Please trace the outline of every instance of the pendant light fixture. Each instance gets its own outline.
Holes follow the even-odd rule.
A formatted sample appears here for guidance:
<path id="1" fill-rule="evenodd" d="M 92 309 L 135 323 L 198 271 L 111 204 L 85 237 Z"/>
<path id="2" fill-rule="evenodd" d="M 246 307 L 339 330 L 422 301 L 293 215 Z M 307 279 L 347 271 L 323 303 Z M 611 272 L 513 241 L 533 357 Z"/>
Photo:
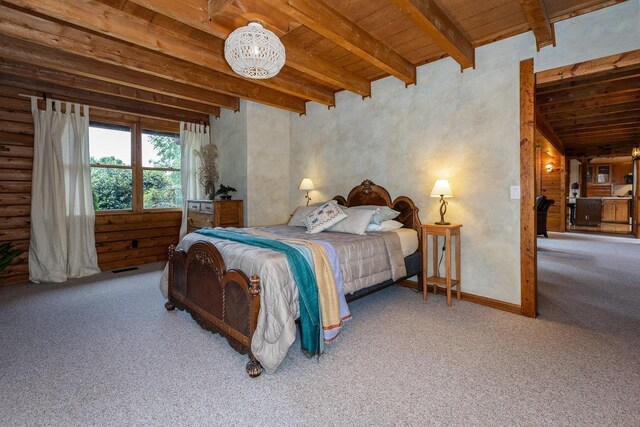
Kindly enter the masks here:
<path id="1" fill-rule="evenodd" d="M 284 46 L 274 33 L 266 29 L 258 22 L 251 22 L 246 26 L 238 28 L 231 33 L 226 40 L 224 49 L 225 59 L 236 73 L 243 77 L 254 79 L 266 79 L 276 76 L 283 66 L 286 58 Z"/>

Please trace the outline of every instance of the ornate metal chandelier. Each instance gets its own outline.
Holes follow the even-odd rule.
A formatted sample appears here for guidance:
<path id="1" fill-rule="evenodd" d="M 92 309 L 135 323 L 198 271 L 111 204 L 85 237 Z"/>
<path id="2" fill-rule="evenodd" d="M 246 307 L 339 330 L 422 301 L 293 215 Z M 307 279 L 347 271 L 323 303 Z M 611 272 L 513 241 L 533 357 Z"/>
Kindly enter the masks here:
<path id="1" fill-rule="evenodd" d="M 226 40 L 224 51 L 226 60 L 236 73 L 244 77 L 254 79 L 265 79 L 273 77 L 278 73 L 284 64 L 286 58 L 284 46 L 274 33 L 266 29 L 259 22 L 251 22 L 246 26 L 238 28 L 231 33 Z"/>

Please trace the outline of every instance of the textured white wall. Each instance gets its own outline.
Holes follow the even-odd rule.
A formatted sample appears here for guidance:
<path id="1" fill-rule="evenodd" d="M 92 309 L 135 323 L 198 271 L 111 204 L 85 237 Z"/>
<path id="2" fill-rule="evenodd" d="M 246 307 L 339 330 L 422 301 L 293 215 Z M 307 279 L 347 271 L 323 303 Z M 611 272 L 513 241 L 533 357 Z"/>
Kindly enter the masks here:
<path id="1" fill-rule="evenodd" d="M 436 178 L 449 178 L 456 198 L 450 199 L 448 220 L 462 223 L 462 263 L 463 291 L 515 303 L 520 303 L 519 201 L 510 199 L 509 186 L 519 184 L 519 61 L 534 56 L 537 71 L 640 48 L 640 0 L 633 0 L 556 24 L 557 47 L 548 47 L 537 53 L 532 32 L 476 49 L 476 69 L 461 73 L 457 64 L 449 58 L 418 68 L 418 85 L 407 88 L 395 77 L 373 82 L 372 98 L 364 100 L 352 93 L 342 92 L 337 95 L 337 108 L 331 109 L 309 102 L 307 115 L 303 117 L 291 114 L 291 141 L 290 210 L 303 202 L 303 194 L 296 189 L 303 176 L 312 178 L 318 189 L 310 195 L 315 201 L 346 193 L 366 177 L 386 187 L 393 196 L 408 195 L 419 205 L 422 222 L 431 222 L 437 219 L 438 200 L 427 197 Z"/>
<path id="2" fill-rule="evenodd" d="M 243 212 L 245 224 L 247 223 L 247 122 L 247 102 L 241 99 L 240 104 L 240 111 L 235 112 L 221 108 L 221 117 L 211 122 L 212 140 L 217 145 L 219 154 L 218 163 L 221 184 L 229 185 L 239 190 L 231 195 L 236 199 L 240 199 L 244 200 L 244 212 Z"/>
<path id="3" fill-rule="evenodd" d="M 248 212 L 247 221 L 248 226 L 258 226 L 280 224 L 287 222 L 289 217 L 289 189 L 287 185 L 290 181 L 290 117 L 289 112 L 255 103 L 249 103 L 247 110 L 248 124 L 247 188 L 248 198 L 247 208 Z"/>
<path id="4" fill-rule="evenodd" d="M 289 112 L 241 100 L 240 111 L 235 113 L 228 110 L 221 110 L 221 117 L 213 122 L 213 141 L 217 144 L 219 151 L 219 167 L 221 183 L 235 187 L 239 191 L 232 196 L 244 200 L 244 226 L 255 226 L 281 224 L 288 221 L 289 213 L 290 149 L 290 117 Z"/>

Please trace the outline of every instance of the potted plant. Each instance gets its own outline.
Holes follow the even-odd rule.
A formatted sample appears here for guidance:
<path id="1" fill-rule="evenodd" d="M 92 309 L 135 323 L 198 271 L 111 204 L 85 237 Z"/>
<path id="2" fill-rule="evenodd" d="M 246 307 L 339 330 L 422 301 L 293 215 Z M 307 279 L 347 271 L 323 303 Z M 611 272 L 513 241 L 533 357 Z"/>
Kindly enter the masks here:
<path id="1" fill-rule="evenodd" d="M 4 271 L 9 265 L 12 260 L 24 252 L 20 250 L 11 249 L 12 244 L 10 241 L 6 243 L 0 244 L 0 272 Z"/>
<path id="2" fill-rule="evenodd" d="M 571 189 L 574 190 L 578 190 L 579 188 L 579 184 L 576 182 L 575 182 L 571 184 Z M 578 193 L 577 191 L 573 191 L 573 197 L 577 197 Z"/>
<path id="3" fill-rule="evenodd" d="M 229 200 L 231 199 L 231 195 L 229 193 L 238 191 L 235 188 L 221 184 L 219 189 L 215 192 L 214 197 L 216 196 L 220 196 L 220 199 L 225 200 Z"/>

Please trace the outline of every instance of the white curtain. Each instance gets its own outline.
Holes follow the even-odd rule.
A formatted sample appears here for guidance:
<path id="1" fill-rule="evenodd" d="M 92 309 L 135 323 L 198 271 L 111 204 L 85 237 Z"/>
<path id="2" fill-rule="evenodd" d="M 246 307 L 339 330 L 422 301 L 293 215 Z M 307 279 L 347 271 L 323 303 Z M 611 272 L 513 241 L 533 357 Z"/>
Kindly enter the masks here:
<path id="1" fill-rule="evenodd" d="M 89 125 L 88 107 L 75 104 L 65 103 L 64 113 L 60 101 L 47 100 L 45 111 L 39 110 L 37 98 L 32 98 L 32 111 L 34 122 L 34 156 L 32 180 L 31 219 L 31 233 L 29 255 L 29 279 L 34 282 L 62 282 L 70 278 L 82 277 L 100 272 L 98 267 L 94 233 L 95 219 L 90 178 L 89 147 L 88 135 Z"/>
<path id="2" fill-rule="evenodd" d="M 204 190 L 198 181 L 197 174 L 200 163 L 197 153 L 204 145 L 210 143 L 209 126 L 180 122 L 181 169 L 181 180 L 183 207 L 182 208 L 182 220 L 180 232 L 180 240 L 187 234 L 187 200 L 200 199 L 204 196 Z"/>

